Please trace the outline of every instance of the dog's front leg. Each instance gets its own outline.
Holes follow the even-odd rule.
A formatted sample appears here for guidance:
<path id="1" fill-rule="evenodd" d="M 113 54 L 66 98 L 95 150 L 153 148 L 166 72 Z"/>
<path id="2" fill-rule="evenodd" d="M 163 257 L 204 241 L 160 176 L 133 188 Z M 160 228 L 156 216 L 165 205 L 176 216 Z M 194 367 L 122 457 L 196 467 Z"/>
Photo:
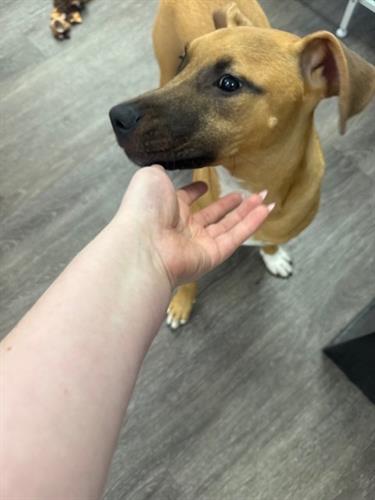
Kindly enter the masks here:
<path id="1" fill-rule="evenodd" d="M 178 288 L 169 306 L 167 314 L 167 323 L 172 329 L 176 329 L 181 325 L 185 324 L 189 319 L 197 293 L 197 283 L 189 283 Z M 205 194 L 192 204 L 191 211 L 195 213 L 206 208 L 219 199 L 220 195 L 217 179 L 217 175 L 214 167 L 207 167 L 193 170 L 193 181 L 202 181 L 206 183 L 209 188 Z"/>
<path id="2" fill-rule="evenodd" d="M 167 313 L 167 324 L 173 329 L 177 329 L 180 325 L 184 325 L 188 320 L 190 316 L 192 309 L 194 303 L 196 298 L 197 292 L 197 283 L 194 282 L 183 285 L 178 288 L 170 303 Z"/>
<path id="3" fill-rule="evenodd" d="M 293 273 L 293 265 L 292 260 L 288 253 L 279 245 L 269 245 L 264 247 L 260 250 L 260 254 L 267 269 L 272 275 L 283 278 L 289 278 Z"/>

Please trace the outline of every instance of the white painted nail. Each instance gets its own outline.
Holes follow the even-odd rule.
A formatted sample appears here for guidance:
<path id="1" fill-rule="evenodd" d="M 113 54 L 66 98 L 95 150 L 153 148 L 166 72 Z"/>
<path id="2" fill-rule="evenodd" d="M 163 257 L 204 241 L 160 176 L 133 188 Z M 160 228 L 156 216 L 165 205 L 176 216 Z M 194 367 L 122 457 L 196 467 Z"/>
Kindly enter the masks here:
<path id="1" fill-rule="evenodd" d="M 277 203 L 274 203 L 270 204 L 267 206 L 269 214 L 274 208 L 275 208 L 276 204 Z"/>
<path id="2" fill-rule="evenodd" d="M 259 195 L 263 201 L 265 199 L 268 193 L 268 190 L 264 190 L 260 192 L 259 191 Z"/>

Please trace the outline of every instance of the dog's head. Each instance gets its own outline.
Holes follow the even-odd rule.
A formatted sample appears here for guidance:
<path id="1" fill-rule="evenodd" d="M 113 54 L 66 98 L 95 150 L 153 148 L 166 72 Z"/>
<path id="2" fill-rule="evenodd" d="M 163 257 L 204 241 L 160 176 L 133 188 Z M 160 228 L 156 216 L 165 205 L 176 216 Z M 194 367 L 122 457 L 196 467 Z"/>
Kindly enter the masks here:
<path id="1" fill-rule="evenodd" d="M 344 132 L 347 119 L 364 108 L 375 92 L 375 68 L 348 49 L 329 32 L 318 32 L 302 38 L 278 30 L 254 27 L 233 5 L 228 11 L 214 15 L 217 30 L 188 43 L 175 77 L 164 87 L 114 107 L 110 113 L 111 121 L 120 145 L 134 162 L 142 166 L 157 163 L 168 169 L 193 168 L 221 163 L 244 152 L 265 149 L 288 134 L 304 134 L 304 124 L 308 123 L 318 102 L 324 97 L 339 96 L 340 131 Z"/>

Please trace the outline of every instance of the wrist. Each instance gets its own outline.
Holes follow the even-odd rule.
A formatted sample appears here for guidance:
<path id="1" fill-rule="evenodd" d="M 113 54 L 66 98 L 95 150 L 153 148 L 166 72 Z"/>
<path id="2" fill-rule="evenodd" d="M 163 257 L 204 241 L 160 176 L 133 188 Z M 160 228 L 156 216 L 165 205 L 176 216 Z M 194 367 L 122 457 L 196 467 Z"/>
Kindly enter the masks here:
<path id="1" fill-rule="evenodd" d="M 118 269 L 125 279 L 130 280 L 144 286 L 149 287 L 159 296 L 168 296 L 169 301 L 173 291 L 173 285 L 165 267 L 155 247 L 152 231 L 148 228 L 143 227 L 130 221 L 123 220 L 123 217 L 117 217 L 116 215 L 103 231 L 103 236 L 107 239 L 110 246 L 113 257 L 117 262 Z"/>
<path id="2" fill-rule="evenodd" d="M 95 312 L 95 328 L 105 332 L 108 338 L 120 335 L 132 347 L 127 356 L 128 366 L 138 366 L 165 317 L 167 308 L 171 298 L 171 287 L 167 275 L 154 261 L 150 244 L 142 240 L 140 233 L 130 226 L 113 219 L 82 251 L 71 263 L 65 273 L 66 279 L 74 279 L 78 293 L 84 300 L 84 304 L 90 304 L 91 314 Z M 81 311 L 80 316 L 85 316 Z"/>

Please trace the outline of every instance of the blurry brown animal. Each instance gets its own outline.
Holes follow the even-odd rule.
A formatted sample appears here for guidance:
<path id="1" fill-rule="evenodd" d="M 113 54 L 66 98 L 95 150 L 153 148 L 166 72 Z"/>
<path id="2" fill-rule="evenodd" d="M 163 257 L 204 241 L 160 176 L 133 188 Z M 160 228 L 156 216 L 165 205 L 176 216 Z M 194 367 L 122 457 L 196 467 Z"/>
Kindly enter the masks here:
<path id="1" fill-rule="evenodd" d="M 51 18 L 50 27 L 53 34 L 57 39 L 63 39 L 68 38 L 72 24 L 78 24 L 82 23 L 81 12 L 85 4 L 85 0 L 54 0 L 53 5 L 54 5 L 54 9 L 51 14 Z"/>

